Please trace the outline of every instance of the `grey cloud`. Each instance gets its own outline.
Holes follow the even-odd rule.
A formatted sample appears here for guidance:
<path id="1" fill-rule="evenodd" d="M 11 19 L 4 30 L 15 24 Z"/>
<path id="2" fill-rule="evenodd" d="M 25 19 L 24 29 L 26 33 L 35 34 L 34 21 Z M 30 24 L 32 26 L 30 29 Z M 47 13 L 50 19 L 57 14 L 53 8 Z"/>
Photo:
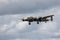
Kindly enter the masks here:
<path id="1" fill-rule="evenodd" d="M 14 14 L 27 13 L 32 13 L 36 11 L 37 13 L 38 10 L 42 10 L 52 8 L 50 7 L 56 6 L 60 4 L 60 1 L 59 0 L 55 1 L 57 0 L 5 0 L 6 1 L 3 0 L 5 3 L 3 7 L 1 4 L 0 9 L 0 15 L 10 14 Z M 7 3 L 5 2 L 7 1 Z M 3 3 L 2 2 L 2 4 L 3 4 Z"/>
<path id="2" fill-rule="evenodd" d="M 47 10 L 38 13 L 39 13 L 32 16 L 36 16 L 36 15 L 42 15 L 42 16 L 49 15 L 49 14 L 54 14 L 55 16 L 54 16 L 55 17 L 53 22 L 41 23 L 38 25 L 36 23 L 34 24 L 33 22 L 31 26 L 27 25 L 27 27 L 24 26 L 26 28 L 22 29 L 22 30 L 18 29 L 16 26 L 18 23 L 20 23 L 19 21 L 16 21 L 16 20 L 18 17 L 22 17 L 18 15 L 15 15 L 15 16 L 14 15 L 11 16 L 11 15 L 5 15 L 5 16 L 2 16 L 0 17 L 0 24 L 2 24 L 2 25 L 0 25 L 0 31 L 2 31 L 0 32 L 0 40 L 25 40 L 25 39 L 28 39 L 28 40 L 59 40 L 60 37 L 60 20 L 59 17 L 60 17 L 60 7 L 56 7 L 56 9 L 54 7 L 52 9 Z M 1 27 L 5 29 L 6 26 L 3 25 L 9 25 L 7 26 L 7 31 L 4 30 L 4 31 L 1 30 Z M 19 27 L 24 27 L 20 25 Z M 27 15 L 26 16 L 28 16 L 29 15 L 30 16 L 30 14 Z M 53 24 L 56 23 L 57 25 Z M 44 26 L 46 29 L 44 29 Z M 48 27 L 47 24 L 48 24 Z M 43 14 L 45 14 L 43 15 Z M 7 21 L 5 22 L 5 21 Z M 54 10 L 55 9 L 55 10 Z M 41 13 L 41 14 L 40 13 Z M 31 15 L 32 15 L 32 14 Z M 25 15 L 24 15 L 25 16 Z M 13 24 L 12 23 L 13 23 Z M 21 23 L 22 24 L 22 23 Z M 24 25 L 24 24 L 23 25 Z M 26 24 L 25 24 L 26 25 Z"/>

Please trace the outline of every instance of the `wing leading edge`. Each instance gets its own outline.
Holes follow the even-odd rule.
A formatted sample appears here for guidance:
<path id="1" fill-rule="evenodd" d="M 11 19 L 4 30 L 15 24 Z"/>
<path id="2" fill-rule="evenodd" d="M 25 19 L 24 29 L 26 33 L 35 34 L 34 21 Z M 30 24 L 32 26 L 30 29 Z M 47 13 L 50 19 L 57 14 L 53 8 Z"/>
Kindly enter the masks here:
<path id="1" fill-rule="evenodd" d="M 43 17 L 44 18 L 54 17 L 53 16 L 55 15 L 51 15 Z"/>

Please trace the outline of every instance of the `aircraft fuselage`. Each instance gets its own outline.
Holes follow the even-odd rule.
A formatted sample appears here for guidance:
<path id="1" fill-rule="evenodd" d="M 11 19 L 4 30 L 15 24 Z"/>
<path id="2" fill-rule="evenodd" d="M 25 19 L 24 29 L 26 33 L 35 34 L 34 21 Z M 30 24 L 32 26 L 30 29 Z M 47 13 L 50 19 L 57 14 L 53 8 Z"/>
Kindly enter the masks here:
<path id="1" fill-rule="evenodd" d="M 47 23 L 46 22 L 50 20 L 48 19 L 46 19 L 50 17 L 52 22 L 53 20 L 53 16 L 55 15 L 49 15 L 51 16 L 40 17 L 39 18 L 33 17 L 29 17 L 26 19 L 22 19 L 22 21 L 28 21 L 30 26 L 31 22 L 37 22 L 38 25 L 40 23 L 38 22 L 43 22 Z"/>

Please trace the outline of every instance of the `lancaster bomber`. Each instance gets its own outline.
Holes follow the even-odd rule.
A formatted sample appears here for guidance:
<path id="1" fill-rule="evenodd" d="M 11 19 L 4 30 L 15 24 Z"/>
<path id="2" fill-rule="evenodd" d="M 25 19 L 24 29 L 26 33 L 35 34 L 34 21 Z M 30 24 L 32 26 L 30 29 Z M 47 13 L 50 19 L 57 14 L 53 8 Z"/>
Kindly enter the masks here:
<path id="1" fill-rule="evenodd" d="M 28 21 L 29 23 L 27 24 L 31 25 L 31 22 L 37 22 L 38 25 L 40 21 L 41 22 L 45 22 L 45 23 L 50 20 L 53 21 L 53 16 L 55 15 L 48 15 L 50 16 L 38 17 L 39 18 L 35 17 L 27 17 L 26 19 L 22 19 L 22 21 Z M 48 19 L 49 18 L 51 19 Z"/>

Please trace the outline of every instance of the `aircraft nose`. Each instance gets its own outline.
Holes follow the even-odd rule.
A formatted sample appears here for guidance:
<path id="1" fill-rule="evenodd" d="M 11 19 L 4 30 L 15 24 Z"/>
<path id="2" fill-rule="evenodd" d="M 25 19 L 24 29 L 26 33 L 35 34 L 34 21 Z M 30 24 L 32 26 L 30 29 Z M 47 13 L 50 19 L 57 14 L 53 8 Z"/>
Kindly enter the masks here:
<path id="1" fill-rule="evenodd" d="M 24 21 L 24 19 L 21 20 Z"/>

